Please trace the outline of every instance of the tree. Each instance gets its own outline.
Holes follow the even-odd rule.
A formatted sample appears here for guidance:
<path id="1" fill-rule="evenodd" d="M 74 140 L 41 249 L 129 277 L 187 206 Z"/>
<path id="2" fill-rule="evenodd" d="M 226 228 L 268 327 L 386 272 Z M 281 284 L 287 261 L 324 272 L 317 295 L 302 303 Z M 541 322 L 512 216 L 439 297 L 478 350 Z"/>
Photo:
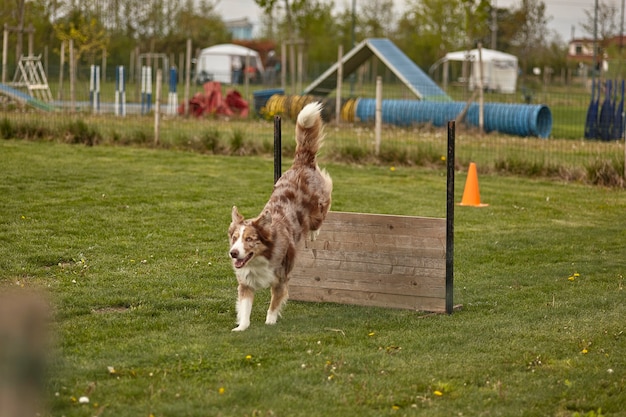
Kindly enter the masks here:
<path id="1" fill-rule="evenodd" d="M 352 49 L 353 35 L 353 24 L 354 26 L 354 43 L 356 44 L 360 42 L 363 38 L 358 22 L 358 17 L 355 12 L 354 17 L 353 15 L 351 5 L 338 12 L 334 17 L 334 28 L 337 34 L 336 43 L 343 45 L 345 51 Z"/>
<path id="2" fill-rule="evenodd" d="M 518 20 L 521 16 L 517 14 L 512 10 L 508 8 L 496 8 L 496 18 L 497 28 L 496 49 L 507 52 L 512 52 L 514 48 L 513 45 L 515 43 L 514 39 L 518 29 L 522 23 Z"/>
<path id="3" fill-rule="evenodd" d="M 448 52 L 461 47 L 466 39 L 465 25 L 466 21 L 465 11 L 460 0 L 413 0 L 399 21 L 395 38 L 400 48 L 419 65 L 427 68 Z"/>
<path id="4" fill-rule="evenodd" d="M 215 11 L 212 5 L 205 4 L 199 6 L 195 6 L 190 2 L 175 14 L 171 20 L 172 26 L 168 31 L 168 35 L 164 37 L 157 42 L 160 51 L 173 53 L 177 51 L 182 51 L 185 47 L 186 40 L 190 38 L 198 45 L 204 47 L 216 44 L 228 42 L 231 40 L 231 36 L 221 18 Z"/>
<path id="5" fill-rule="evenodd" d="M 617 35 L 618 33 L 618 24 L 617 22 L 618 10 L 616 5 L 612 3 L 608 4 L 601 0 L 598 2 L 597 23 L 597 31 L 598 39 L 605 40 Z M 579 24 L 580 26 L 586 34 L 593 38 L 595 25 L 594 20 L 595 12 L 593 8 L 584 10 L 586 21 Z"/>
<path id="6" fill-rule="evenodd" d="M 468 49 L 475 47 L 478 41 L 484 41 L 486 37 L 490 34 L 490 18 L 491 6 L 489 0 L 461 0 L 465 14 L 465 29 L 467 40 L 467 45 Z"/>
<path id="7" fill-rule="evenodd" d="M 271 28 L 266 28 L 266 32 L 275 34 L 277 42 L 288 41 L 289 45 L 288 57 L 290 58 L 288 64 L 291 69 L 295 68 L 296 43 L 301 43 L 306 49 L 305 57 L 307 61 L 316 63 L 320 65 L 325 65 L 336 60 L 339 31 L 335 24 L 335 19 L 332 14 L 333 4 L 329 2 L 318 0 L 254 0 L 263 10 L 268 22 L 275 26 Z"/>
<path id="8" fill-rule="evenodd" d="M 335 62 L 337 55 L 337 34 L 334 24 L 334 19 L 332 15 L 332 4 L 328 4 L 318 1 L 303 2 L 302 7 L 294 10 L 293 17 L 294 30 L 298 37 L 303 40 L 307 50 L 308 60 L 313 62 L 322 63 L 326 63 Z"/>
<path id="9" fill-rule="evenodd" d="M 522 72 L 523 79 L 528 72 L 529 66 L 529 62 L 533 60 L 536 55 L 547 47 L 548 37 L 548 31 L 547 26 L 549 19 L 546 15 L 546 4 L 541 0 L 521 0 L 521 6 L 513 12 L 513 23 L 516 29 L 514 37 L 512 39 L 512 44 L 521 60 Z"/>
<path id="10" fill-rule="evenodd" d="M 73 40 L 73 45 L 76 51 L 74 57 L 76 63 L 83 57 L 89 55 L 93 61 L 97 52 L 106 50 L 108 43 L 108 35 L 106 30 L 96 18 L 87 19 L 80 11 L 74 11 L 69 15 L 67 20 L 54 25 L 54 29 L 58 39 L 62 41 L 66 41 Z"/>
<path id="11" fill-rule="evenodd" d="M 394 18 L 393 8 L 394 4 L 393 0 L 370 0 L 362 4 L 358 13 L 359 19 L 359 26 L 365 35 L 365 37 L 387 37 L 393 32 Z"/>
<path id="12" fill-rule="evenodd" d="M 42 52 L 43 46 L 49 45 L 52 36 L 52 26 L 50 22 L 50 11 L 45 7 L 47 2 L 43 0 L 32 0 L 28 1 L 20 0 L 0 0 L 0 21 L 14 29 L 27 29 L 31 24 L 35 30 L 34 37 L 35 56 Z M 10 65 L 22 55 L 26 55 L 28 51 L 26 41 L 28 37 L 25 32 L 20 36 L 14 32 L 10 32 L 9 37 L 9 48 L 11 52 L 16 52 L 8 55 Z"/>

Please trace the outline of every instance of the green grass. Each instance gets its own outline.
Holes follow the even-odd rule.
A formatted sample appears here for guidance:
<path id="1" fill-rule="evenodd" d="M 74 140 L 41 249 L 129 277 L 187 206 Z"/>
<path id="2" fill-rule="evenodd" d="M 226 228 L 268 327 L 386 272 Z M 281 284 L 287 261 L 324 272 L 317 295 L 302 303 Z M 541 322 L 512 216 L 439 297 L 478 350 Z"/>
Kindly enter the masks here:
<path id="1" fill-rule="evenodd" d="M 626 416 L 626 371 L 624 257 L 626 195 L 623 190 L 480 173 L 481 196 L 488 208 L 456 207 L 455 302 L 464 308 L 451 316 L 426 316 L 422 313 L 338 305 L 289 302 L 277 326 L 263 325 L 269 294 L 258 294 L 249 331 L 234 334 L 236 282 L 228 260 L 226 232 L 233 203 L 247 216 L 257 215 L 272 190 L 272 160 L 262 157 L 213 156 L 173 150 L 73 145 L 5 140 L 0 143 L 2 166 L 0 213 L 0 281 L 11 288 L 45 288 L 54 306 L 56 340 L 47 389 L 50 416 L 429 416 Z M 444 217 L 445 213 L 445 173 L 439 169 L 333 164 L 323 163 L 334 178 L 334 210 Z M 455 200 L 460 201 L 465 177 L 458 175 Z M 90 404 L 78 404 L 76 399 L 88 395 Z"/>

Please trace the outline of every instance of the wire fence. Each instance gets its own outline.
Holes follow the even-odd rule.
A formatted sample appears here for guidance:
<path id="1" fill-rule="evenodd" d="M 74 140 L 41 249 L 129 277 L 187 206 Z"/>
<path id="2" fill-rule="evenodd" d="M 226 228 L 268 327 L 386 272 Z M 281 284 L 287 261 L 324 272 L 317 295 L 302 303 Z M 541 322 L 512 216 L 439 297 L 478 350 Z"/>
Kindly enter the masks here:
<path id="1" fill-rule="evenodd" d="M 52 135 L 65 136 L 68 124 L 79 122 L 101 142 L 129 143 L 158 141 L 162 146 L 187 147 L 208 152 L 250 153 L 271 152 L 273 117 L 280 114 L 285 120 L 285 135 L 291 135 L 291 123 L 300 108 L 310 100 L 324 100 L 326 118 L 329 125 L 325 151 L 327 157 L 359 162 L 398 163 L 444 166 L 446 122 L 466 110 L 464 122 L 458 124 L 456 159 L 460 169 L 475 161 L 480 169 L 526 175 L 550 176 L 610 185 L 624 185 L 625 149 L 622 126 L 617 134 L 606 140 L 585 139 L 585 127 L 591 102 L 596 102 L 599 122 L 605 102 L 609 101 L 615 116 L 623 99 L 620 80 L 612 80 L 612 90 L 608 92 L 606 80 L 592 85 L 589 77 L 573 77 L 569 79 L 538 77 L 519 80 L 515 92 L 511 94 L 489 91 L 484 92 L 486 133 L 478 131 L 479 95 L 464 82 L 452 82 L 445 87 L 451 101 L 446 108 L 421 101 L 392 73 L 380 66 L 359 71 L 344 81 L 339 101 L 334 90 L 327 97 L 304 97 L 299 94 L 315 77 L 289 78 L 281 85 L 279 73 L 270 77 L 240 77 L 238 84 L 214 84 L 210 90 L 201 84 L 192 82 L 185 102 L 185 76 L 163 68 L 161 86 L 155 85 L 156 69 L 147 81 L 138 74 L 125 74 L 123 88 L 115 66 L 102 71 L 95 84 L 93 69 L 88 66 L 78 67 L 73 84 L 69 82 L 69 74 L 60 75 L 58 70 L 48 79 L 53 111 L 45 111 L 24 104 L 25 100 L 3 93 L 0 109 L 5 124 L 15 125 L 2 133 L 6 137 L 25 125 L 32 129 L 35 123 Z M 376 142 L 375 116 L 376 75 L 382 78 L 383 122 L 380 143 Z M 154 130 L 157 88 L 160 92 L 159 131 Z M 125 95 L 125 116 L 118 115 L 121 87 Z M 189 106 L 192 115 L 184 116 L 185 104 Z M 249 112 L 245 112 L 241 103 L 247 104 Z M 285 140 L 287 155 L 291 145 Z M 14 89 L 28 93 L 23 86 Z M 142 106 L 147 99 L 151 106 Z M 426 110 L 423 105 L 434 106 Z M 146 97 L 148 87 L 151 95 Z"/>

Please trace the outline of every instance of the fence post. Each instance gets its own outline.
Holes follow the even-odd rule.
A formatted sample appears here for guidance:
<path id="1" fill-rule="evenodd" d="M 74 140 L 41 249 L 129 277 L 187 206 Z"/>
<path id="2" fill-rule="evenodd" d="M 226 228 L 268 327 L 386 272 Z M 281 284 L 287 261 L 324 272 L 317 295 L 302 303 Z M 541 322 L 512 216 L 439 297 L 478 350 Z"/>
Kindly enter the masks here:
<path id="1" fill-rule="evenodd" d="M 183 103 L 184 105 L 184 115 L 187 116 L 189 115 L 189 98 L 190 90 L 191 68 L 191 61 L 192 45 L 192 41 L 188 37 L 186 47 L 186 54 L 185 77 L 185 82 Z"/>
<path id="2" fill-rule="evenodd" d="M 9 37 L 8 24 L 4 22 L 3 41 L 2 66 L 2 72 L 1 81 L 3 84 L 6 83 L 6 79 L 8 64 L 8 47 Z"/>
<path id="3" fill-rule="evenodd" d="M 60 62 L 59 79 L 58 96 L 58 100 L 61 101 L 63 100 L 63 79 L 65 60 L 65 51 L 66 41 L 61 41 L 60 50 Z"/>
<path id="4" fill-rule="evenodd" d="M 343 58 L 343 45 L 340 44 L 338 47 L 338 60 L 337 79 L 336 96 L 335 121 L 338 126 L 341 121 L 341 100 L 342 92 L 343 70 L 343 66 L 342 62 Z"/>
<path id="5" fill-rule="evenodd" d="M 70 64 L 69 68 L 70 88 L 70 112 L 74 112 L 76 103 L 75 98 L 75 92 L 76 70 L 75 53 L 73 39 L 69 39 L 69 56 Z"/>

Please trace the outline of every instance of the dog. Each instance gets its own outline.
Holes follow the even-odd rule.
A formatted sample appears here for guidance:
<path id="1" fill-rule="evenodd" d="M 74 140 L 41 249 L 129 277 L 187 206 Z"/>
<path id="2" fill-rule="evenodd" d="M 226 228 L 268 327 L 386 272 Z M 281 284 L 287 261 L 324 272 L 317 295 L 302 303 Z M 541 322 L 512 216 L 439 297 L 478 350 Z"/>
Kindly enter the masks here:
<path id="1" fill-rule="evenodd" d="M 288 297 L 288 280 L 296 259 L 298 245 L 304 236 L 314 241 L 331 206 L 332 180 L 329 174 L 318 166 L 316 156 L 324 138 L 321 114 L 322 107 L 320 103 L 310 103 L 303 108 L 297 118 L 295 131 L 296 147 L 293 164 L 276 183 L 269 200 L 259 216 L 252 219 L 245 219 L 234 205 L 232 209 L 232 221 L 228 230 L 230 245 L 229 253 L 238 283 L 237 314 L 237 326 L 232 331 L 245 331 L 249 326 L 255 290 L 271 287 L 271 299 L 265 323 L 269 325 L 275 324 Z"/>

